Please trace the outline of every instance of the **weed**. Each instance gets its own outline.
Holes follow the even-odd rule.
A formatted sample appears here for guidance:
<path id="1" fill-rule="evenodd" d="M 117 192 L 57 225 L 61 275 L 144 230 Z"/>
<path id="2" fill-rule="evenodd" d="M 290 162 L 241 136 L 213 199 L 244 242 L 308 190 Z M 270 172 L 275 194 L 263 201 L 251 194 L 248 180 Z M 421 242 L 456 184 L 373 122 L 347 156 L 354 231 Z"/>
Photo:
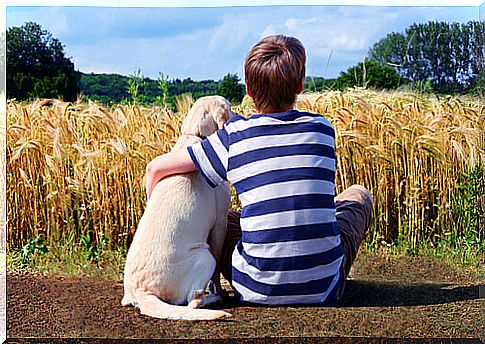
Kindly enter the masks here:
<path id="1" fill-rule="evenodd" d="M 43 255 L 49 252 L 47 244 L 43 237 L 40 235 L 35 236 L 37 237 L 29 238 L 26 243 L 19 249 L 9 249 L 10 255 L 10 263 L 16 268 L 26 268 L 32 264 L 32 259 Z"/>
<path id="2" fill-rule="evenodd" d="M 157 96 L 155 100 L 155 104 L 159 106 L 166 106 L 167 104 L 168 99 L 169 95 L 168 88 L 168 82 L 169 78 L 168 75 L 163 74 L 165 73 L 160 72 L 157 81 L 157 86 L 161 93 L 161 96 Z"/>
<path id="3" fill-rule="evenodd" d="M 451 215 L 455 223 L 459 224 L 458 228 L 451 232 L 453 234 L 446 237 L 449 244 L 457 244 L 469 250 L 475 250 L 479 252 L 483 250 L 483 243 L 480 239 L 480 219 L 481 211 L 480 198 L 483 197 L 483 192 L 484 176 L 482 164 L 478 164 L 471 169 L 467 169 L 461 173 L 458 179 L 457 191 L 455 195 L 451 200 Z"/>
<path id="4" fill-rule="evenodd" d="M 130 73 L 130 77 L 127 81 L 128 85 L 128 93 L 130 94 L 132 101 L 133 104 L 138 104 L 142 103 L 143 99 L 143 95 L 139 92 L 146 86 L 146 81 L 144 76 L 140 74 L 141 72 L 139 68 L 137 71 L 131 74 Z"/>
<path id="5" fill-rule="evenodd" d="M 83 250 L 84 256 L 86 260 L 91 262 L 97 265 L 104 257 L 104 251 L 107 245 L 107 239 L 104 233 L 100 233 L 96 241 L 92 231 L 88 231 L 80 236 L 80 244 Z"/>
<path id="6" fill-rule="evenodd" d="M 28 239 L 27 243 L 23 246 L 21 256 L 21 261 L 22 265 L 28 265 L 30 261 L 32 256 L 36 254 L 44 254 L 48 252 L 47 244 L 44 239 L 41 235 L 37 235 L 36 237 Z"/>

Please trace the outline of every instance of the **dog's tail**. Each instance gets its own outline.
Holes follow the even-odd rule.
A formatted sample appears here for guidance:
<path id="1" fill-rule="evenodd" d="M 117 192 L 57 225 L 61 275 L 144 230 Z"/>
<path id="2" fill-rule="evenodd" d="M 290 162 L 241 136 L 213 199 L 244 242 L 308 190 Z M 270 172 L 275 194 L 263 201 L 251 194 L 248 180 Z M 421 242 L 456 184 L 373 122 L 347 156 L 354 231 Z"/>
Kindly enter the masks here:
<path id="1" fill-rule="evenodd" d="M 161 319 L 184 320 L 214 320 L 232 317 L 231 314 L 221 310 L 196 309 L 186 306 L 180 306 L 168 304 L 161 300 L 153 294 L 147 294 L 143 292 L 138 292 L 137 295 L 138 306 L 142 314 Z"/>

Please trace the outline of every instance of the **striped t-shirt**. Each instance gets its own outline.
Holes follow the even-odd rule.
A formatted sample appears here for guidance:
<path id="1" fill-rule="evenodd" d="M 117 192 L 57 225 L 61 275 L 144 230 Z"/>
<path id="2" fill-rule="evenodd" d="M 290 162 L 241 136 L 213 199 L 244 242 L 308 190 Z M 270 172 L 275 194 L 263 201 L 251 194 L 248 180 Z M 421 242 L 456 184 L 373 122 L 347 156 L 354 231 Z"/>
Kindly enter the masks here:
<path id="1" fill-rule="evenodd" d="M 332 125 L 321 115 L 291 110 L 283 113 L 254 115 L 247 119 L 237 116 L 226 123 L 223 128 L 202 141 L 187 148 L 194 163 L 207 182 L 214 187 L 226 180 L 232 183 L 240 199 L 242 206 L 241 220 L 242 238 L 237 244 L 232 256 L 232 284 L 241 297 L 242 301 L 264 304 L 314 304 L 332 302 L 341 283 L 340 269 L 343 253 L 335 215 L 334 192 L 335 170 L 336 164 L 334 146 L 335 135 Z"/>

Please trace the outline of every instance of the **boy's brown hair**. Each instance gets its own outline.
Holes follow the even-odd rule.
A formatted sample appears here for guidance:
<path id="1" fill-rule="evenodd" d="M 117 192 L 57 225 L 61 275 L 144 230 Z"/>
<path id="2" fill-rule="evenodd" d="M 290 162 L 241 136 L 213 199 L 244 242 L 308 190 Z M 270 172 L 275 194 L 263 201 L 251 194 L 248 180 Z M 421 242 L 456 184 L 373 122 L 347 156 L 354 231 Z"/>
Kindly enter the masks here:
<path id="1" fill-rule="evenodd" d="M 276 35 L 267 37 L 258 42 L 249 52 L 245 61 L 245 78 L 247 90 L 253 99 L 258 110 L 263 113 L 273 113 L 286 111 L 292 107 L 295 101 L 297 95 L 301 90 L 301 84 L 302 80 L 305 76 L 305 69 L 306 57 L 305 50 L 301 42 L 297 38 L 280 35 Z"/>

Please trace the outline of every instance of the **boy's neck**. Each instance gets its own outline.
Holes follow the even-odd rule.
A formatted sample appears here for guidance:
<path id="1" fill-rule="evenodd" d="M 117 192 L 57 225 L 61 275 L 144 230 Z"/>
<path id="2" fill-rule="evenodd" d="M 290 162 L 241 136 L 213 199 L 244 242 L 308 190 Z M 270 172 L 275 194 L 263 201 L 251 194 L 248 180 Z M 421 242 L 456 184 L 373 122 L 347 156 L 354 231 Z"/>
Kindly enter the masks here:
<path id="1" fill-rule="evenodd" d="M 280 109 L 272 111 L 265 111 L 263 112 L 258 110 L 260 109 L 257 109 L 258 113 L 263 114 L 269 114 L 280 113 L 287 112 L 295 109 L 294 108 L 292 105 L 292 107 L 285 109 Z"/>

